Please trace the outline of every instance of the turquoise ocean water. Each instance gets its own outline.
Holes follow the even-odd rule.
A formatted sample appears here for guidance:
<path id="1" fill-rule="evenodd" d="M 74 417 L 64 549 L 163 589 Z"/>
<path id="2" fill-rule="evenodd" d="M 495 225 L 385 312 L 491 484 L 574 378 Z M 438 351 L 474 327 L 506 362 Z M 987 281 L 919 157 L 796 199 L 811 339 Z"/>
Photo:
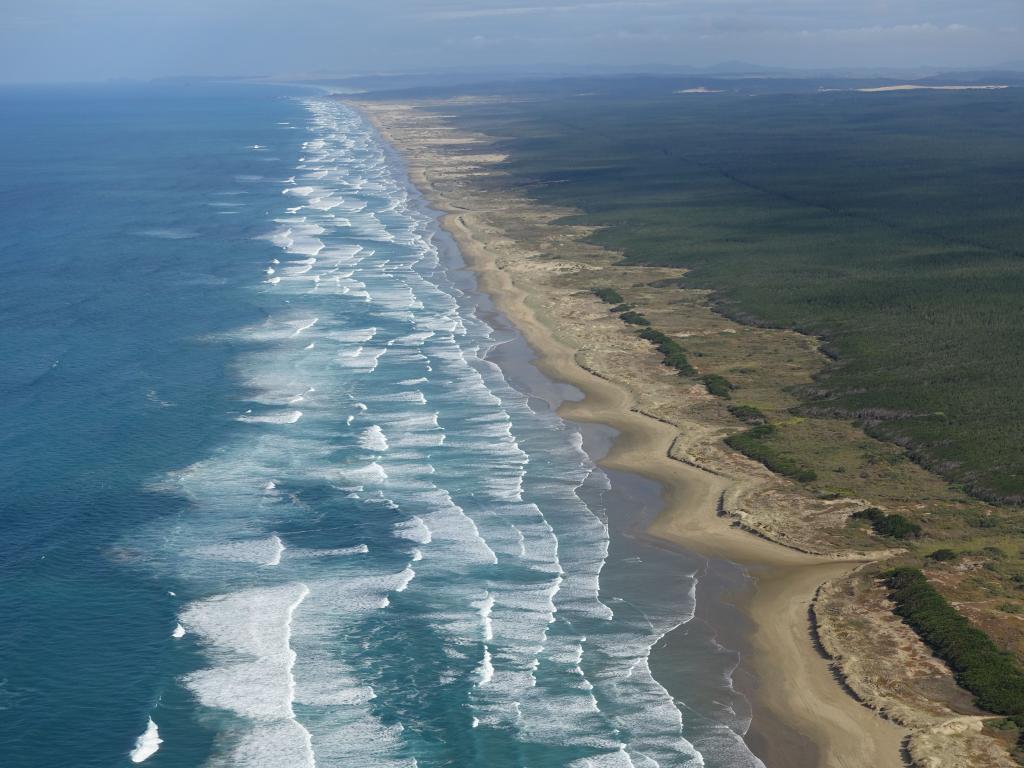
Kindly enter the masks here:
<path id="1" fill-rule="evenodd" d="M 558 387 L 531 386 L 522 339 L 498 322 L 389 151 L 357 112 L 310 90 L 204 84 L 0 90 L 0 267 L 3 271 L 0 401 L 3 484 L 0 620 L 0 762 L 5 766 L 361 766 L 757 766 L 740 738 L 750 719 L 729 678 L 737 659 L 692 621 L 704 560 L 658 549 L 633 534 L 657 493 L 594 467 L 579 429 L 553 415 Z M 677 640 L 671 693 L 651 675 L 650 653 L 670 631 Z"/>

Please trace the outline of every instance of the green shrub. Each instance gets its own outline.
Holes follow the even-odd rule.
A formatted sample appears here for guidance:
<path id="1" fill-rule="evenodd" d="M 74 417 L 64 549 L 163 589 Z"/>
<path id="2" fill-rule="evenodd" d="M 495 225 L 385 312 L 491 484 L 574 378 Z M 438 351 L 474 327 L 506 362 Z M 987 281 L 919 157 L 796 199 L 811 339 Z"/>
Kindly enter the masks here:
<path id="1" fill-rule="evenodd" d="M 725 399 L 730 399 L 733 386 L 725 377 L 717 374 L 709 374 L 702 377 L 702 381 L 710 394 Z"/>
<path id="2" fill-rule="evenodd" d="M 947 548 L 944 548 L 933 551 L 928 557 L 938 562 L 942 562 L 951 561 L 957 559 L 958 555 L 955 551 Z"/>
<path id="3" fill-rule="evenodd" d="M 765 441 L 777 432 L 774 425 L 765 423 L 726 438 L 725 442 L 732 448 L 761 463 L 772 471 L 803 483 L 812 482 L 817 479 L 816 471 L 800 464 L 791 457 L 782 454 L 773 446 Z"/>
<path id="4" fill-rule="evenodd" d="M 886 580 L 898 613 L 933 651 L 952 668 L 960 685 L 975 695 L 979 707 L 994 713 L 1012 717 L 1019 726 L 1024 726 L 1024 674 L 1011 655 L 1001 651 L 986 634 L 974 626 L 939 594 L 919 569 L 901 566 L 887 573 Z"/>
<path id="5" fill-rule="evenodd" d="M 852 495 L 846 489 L 828 488 L 820 490 L 817 494 L 817 498 L 824 500 L 834 500 Z"/>
<path id="6" fill-rule="evenodd" d="M 619 292 L 612 288 L 603 287 L 605 288 L 593 288 L 592 290 L 593 294 L 599 298 L 603 302 L 611 304 L 620 304 L 624 303 L 624 299 Z"/>
<path id="7" fill-rule="evenodd" d="M 854 512 L 851 517 L 855 519 L 859 519 L 871 521 L 873 523 L 885 518 L 885 513 L 880 509 L 876 507 L 870 507 Z"/>
<path id="8" fill-rule="evenodd" d="M 731 414 L 741 421 L 750 424 L 763 424 L 767 423 L 767 418 L 764 413 L 755 407 L 747 405 L 731 405 L 727 407 Z"/>
<path id="9" fill-rule="evenodd" d="M 642 326 L 649 326 L 651 323 L 644 315 L 638 312 L 630 310 L 622 313 L 620 317 L 625 323 Z"/>
<path id="10" fill-rule="evenodd" d="M 688 361 L 685 351 L 678 342 L 660 331 L 650 328 L 646 328 L 639 333 L 641 338 L 652 342 L 663 356 L 663 364 L 676 369 L 680 375 L 693 375 L 697 372 Z"/>
<path id="11" fill-rule="evenodd" d="M 868 520 L 876 533 L 880 535 L 898 539 L 916 538 L 921 535 L 922 530 L 920 526 L 899 514 L 888 515 L 878 508 L 872 507 L 853 513 L 852 518 Z"/>
<path id="12" fill-rule="evenodd" d="M 876 532 L 881 535 L 899 539 L 916 538 L 920 536 L 922 531 L 921 526 L 912 522 L 900 514 L 886 515 L 883 520 L 872 525 Z"/>

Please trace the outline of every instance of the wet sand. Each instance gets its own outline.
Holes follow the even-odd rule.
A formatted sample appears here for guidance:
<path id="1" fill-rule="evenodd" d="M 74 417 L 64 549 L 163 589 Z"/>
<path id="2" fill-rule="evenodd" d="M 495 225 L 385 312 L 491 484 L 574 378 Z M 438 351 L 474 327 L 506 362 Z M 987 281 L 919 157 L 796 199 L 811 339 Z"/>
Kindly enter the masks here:
<path id="1" fill-rule="evenodd" d="M 706 756 L 710 766 L 733 766 L 728 754 L 735 754 L 736 742 L 747 738 L 752 713 L 748 694 L 756 689 L 755 678 L 743 660 L 750 654 L 751 623 L 734 601 L 753 592 L 754 583 L 744 568 L 720 558 L 708 558 L 649 534 L 648 529 L 664 508 L 662 485 L 631 472 L 605 470 L 612 487 L 601 498 L 608 515 L 612 552 L 628 538 L 635 542 L 630 549 L 644 554 L 644 561 L 636 565 L 636 575 L 656 590 L 666 578 L 696 570 L 699 575 L 695 597 L 695 616 L 667 634 L 652 649 L 650 665 L 655 678 L 669 691 L 684 714 L 684 723 L 700 722 L 703 727 L 684 728 L 685 733 Z M 529 396 L 534 407 L 562 410 L 566 403 L 581 402 L 585 396 L 580 390 L 543 374 L 536 366 L 537 355 L 500 311 L 483 305 L 481 316 L 498 331 L 500 342 L 486 357 L 501 367 L 509 383 Z M 620 435 L 612 428 L 597 422 L 575 422 L 583 434 L 583 449 L 600 466 Z M 814 746 L 794 733 L 786 735 L 790 741 L 801 741 L 802 754 L 815 755 Z"/>

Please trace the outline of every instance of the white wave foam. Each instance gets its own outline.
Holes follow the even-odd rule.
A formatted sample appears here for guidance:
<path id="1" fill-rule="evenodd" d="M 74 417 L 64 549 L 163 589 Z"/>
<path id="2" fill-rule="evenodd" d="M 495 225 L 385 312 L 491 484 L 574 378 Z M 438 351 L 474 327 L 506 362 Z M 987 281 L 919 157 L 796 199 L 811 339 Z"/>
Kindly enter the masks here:
<path id="1" fill-rule="evenodd" d="M 376 425 L 372 425 L 363 432 L 359 439 L 359 444 L 364 450 L 378 452 L 387 451 L 389 446 L 386 436 L 380 426 Z"/>
<path id="2" fill-rule="evenodd" d="M 483 628 L 483 639 L 487 642 L 493 641 L 493 623 L 491 617 L 491 613 L 495 603 L 494 597 L 488 592 L 484 599 L 477 604 Z"/>
<path id="3" fill-rule="evenodd" d="M 478 673 L 479 677 L 478 686 L 484 686 L 490 683 L 494 676 L 494 671 L 491 654 L 487 646 L 484 646 L 483 653 L 483 657 L 478 668 Z"/>
<path id="4" fill-rule="evenodd" d="M 411 567 L 407 567 L 399 576 L 399 582 L 395 587 L 394 591 L 398 592 L 402 592 L 406 590 L 409 584 L 415 577 L 415 572 Z"/>
<path id="5" fill-rule="evenodd" d="M 285 766 L 299 768 L 312 768 L 316 765 L 310 733 L 299 723 L 293 719 L 273 722 L 262 723 L 243 735 L 231 750 L 230 758 L 226 761 L 212 760 L 210 766 L 230 765 L 234 768 L 266 768 L 270 766 Z"/>
<path id="6" fill-rule="evenodd" d="M 300 323 L 296 329 L 291 336 L 297 336 L 303 332 L 310 329 L 319 322 L 319 318 L 315 317 L 310 320 L 306 321 L 300 321 Z"/>
<path id="7" fill-rule="evenodd" d="M 255 415 L 247 413 L 239 416 L 237 420 L 249 423 L 276 424 L 293 424 L 299 421 L 303 417 L 303 412 L 298 410 L 293 410 L 274 413 L 270 413 Z"/>
<path id="8" fill-rule="evenodd" d="M 332 339 L 340 342 L 363 343 L 373 340 L 377 333 L 378 328 L 367 328 L 365 329 L 358 329 L 343 331 L 331 331 L 326 335 Z"/>
<path id="9" fill-rule="evenodd" d="M 133 763 L 142 763 L 158 751 L 163 741 L 159 736 L 157 725 L 150 716 L 145 731 L 137 739 L 134 747 L 130 754 L 130 758 Z"/>
<path id="10" fill-rule="evenodd" d="M 295 684 L 292 672 L 297 657 L 290 644 L 293 618 L 296 610 L 311 592 L 306 585 L 301 583 L 269 588 L 254 588 L 193 603 L 181 617 L 206 643 L 206 652 L 215 665 L 188 675 L 182 680 L 204 706 L 231 711 L 261 723 L 243 736 L 233 755 L 233 765 L 265 765 L 257 760 L 269 753 L 288 756 L 287 765 L 310 766 L 314 764 L 310 735 L 297 720 L 293 708 Z"/>
<path id="11" fill-rule="evenodd" d="M 382 484 L 388 479 L 388 475 L 381 464 L 375 461 L 367 465 L 360 467 L 345 468 L 336 471 L 343 481 L 353 485 L 360 486 L 371 484 Z"/>
<path id="12" fill-rule="evenodd" d="M 414 516 L 410 520 L 399 523 L 394 526 L 395 534 L 400 537 L 422 545 L 430 544 L 432 540 L 432 534 L 430 529 L 420 516 Z"/>
<path id="13" fill-rule="evenodd" d="M 179 618 L 209 659 L 209 666 L 184 680 L 202 705 L 227 709 L 222 743 L 237 746 L 214 762 L 255 768 L 311 766 L 314 750 L 319 765 L 409 766 L 402 725 L 383 726 L 367 680 L 384 658 L 365 633 L 365 618 L 394 602 L 393 612 L 414 605 L 437 635 L 446 656 L 422 659 L 442 682 L 476 683 L 465 702 L 474 725 L 496 726 L 520 742 L 585 748 L 592 766 L 608 766 L 697 765 L 671 712 L 676 706 L 645 668 L 651 628 L 616 622 L 599 598 L 599 577 L 608 550 L 607 528 L 576 494 L 589 472 L 576 435 L 553 415 L 534 413 L 486 356 L 496 343 L 468 295 L 451 285 L 428 220 L 420 215 L 363 122 L 336 103 L 311 100 L 312 134 L 282 202 L 295 203 L 270 224 L 265 238 L 288 254 L 269 267 L 257 255 L 253 282 L 264 280 L 277 288 L 257 287 L 271 319 L 222 337 L 235 345 L 239 377 L 254 405 L 241 421 L 296 424 L 304 408 L 309 417 L 289 429 L 253 429 L 188 471 L 176 483 L 194 508 L 173 540 L 182 584 L 193 578 L 192 592 L 238 591 L 191 605 Z M 320 542 L 349 544 L 353 535 L 375 542 L 372 558 L 366 546 L 298 547 L 300 533 L 315 536 L 322 527 L 327 537 Z M 409 566 L 398 573 L 381 573 L 394 551 L 408 551 Z M 399 631 L 399 617 L 380 614 L 380 632 Z M 286 553 L 274 530 L 296 531 Z M 350 440 L 337 434 L 340 421 L 358 425 Z M 308 406 L 303 391 L 311 383 L 320 391 Z M 376 543 L 390 525 L 396 541 Z"/>
<path id="14" fill-rule="evenodd" d="M 257 565 L 274 566 L 279 564 L 285 547 L 278 535 L 273 535 L 268 538 L 245 540 L 236 540 L 204 546 L 186 553 L 192 556 L 228 562 L 249 563 Z"/>
<path id="15" fill-rule="evenodd" d="M 356 546 L 339 548 L 321 549 L 303 549 L 291 550 L 290 557 L 330 557 L 347 556 L 357 554 L 365 554 L 369 552 L 369 547 L 365 544 L 361 544 Z"/>
<path id="16" fill-rule="evenodd" d="M 141 230 L 138 234 L 155 238 L 172 240 L 189 239 L 198 237 L 198 233 L 191 230 L 171 228 L 157 228 L 155 229 Z"/>
<path id="17" fill-rule="evenodd" d="M 567 768 L 660 768 L 660 764 L 655 760 L 646 759 L 641 767 L 637 767 L 626 750 L 624 744 L 616 751 L 575 760 L 568 764 Z"/>
<path id="18" fill-rule="evenodd" d="M 280 564 L 282 556 L 286 548 L 281 539 L 276 535 L 272 536 L 272 541 L 275 547 L 272 557 L 266 564 L 268 566 L 276 566 Z"/>

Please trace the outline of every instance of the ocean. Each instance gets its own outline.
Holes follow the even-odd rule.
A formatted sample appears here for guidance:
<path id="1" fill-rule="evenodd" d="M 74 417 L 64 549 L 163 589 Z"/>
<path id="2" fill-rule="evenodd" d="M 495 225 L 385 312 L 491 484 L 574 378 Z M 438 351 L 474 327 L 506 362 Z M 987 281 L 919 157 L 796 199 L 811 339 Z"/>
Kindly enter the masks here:
<path id="1" fill-rule="evenodd" d="M 743 744 L 750 708 L 731 683 L 739 659 L 694 612 L 713 564 L 693 554 L 660 548 L 640 533 L 659 505 L 657 487 L 643 479 L 605 472 L 595 464 L 613 435 L 561 420 L 554 409 L 576 393 L 543 378 L 530 364 L 530 349 L 484 297 L 397 160 L 358 111 L 313 89 L 202 83 L 0 89 L 0 266 L 3 270 L 0 386 L 3 554 L 0 564 L 0 762 L 5 766 L 248 766 L 263 768 L 327 766 L 722 766 L 760 766 Z"/>

